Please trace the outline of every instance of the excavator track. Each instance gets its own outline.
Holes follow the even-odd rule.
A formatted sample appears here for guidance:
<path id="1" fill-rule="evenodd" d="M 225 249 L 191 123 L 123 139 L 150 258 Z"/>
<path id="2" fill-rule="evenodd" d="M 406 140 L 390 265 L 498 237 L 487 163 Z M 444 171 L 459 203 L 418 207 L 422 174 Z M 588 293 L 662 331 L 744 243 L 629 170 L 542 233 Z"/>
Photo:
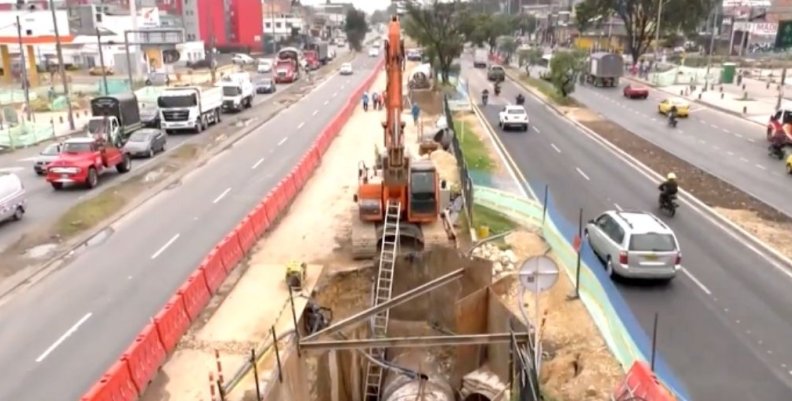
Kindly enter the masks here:
<path id="1" fill-rule="evenodd" d="M 374 259 L 378 256 L 384 229 L 383 225 L 361 221 L 357 213 L 357 209 L 353 209 L 351 213 L 351 242 L 353 259 L 357 260 Z M 400 239 L 399 254 L 421 252 L 428 249 L 427 239 L 421 226 L 403 221 L 399 223 Z M 448 240 L 441 224 L 434 223 L 429 225 L 431 234 L 429 238 L 432 247 L 446 245 Z M 435 226 L 439 226 L 439 232 L 435 231 Z"/>

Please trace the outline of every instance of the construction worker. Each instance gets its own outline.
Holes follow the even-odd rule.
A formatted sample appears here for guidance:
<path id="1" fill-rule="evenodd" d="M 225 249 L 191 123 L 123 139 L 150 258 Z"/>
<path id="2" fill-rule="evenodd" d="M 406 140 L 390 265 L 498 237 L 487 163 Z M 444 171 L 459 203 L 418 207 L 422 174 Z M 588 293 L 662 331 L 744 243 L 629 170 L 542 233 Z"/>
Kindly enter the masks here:
<path id="1" fill-rule="evenodd" d="M 362 98 L 362 103 L 364 111 L 368 111 L 369 95 L 367 91 L 363 93 Z"/>

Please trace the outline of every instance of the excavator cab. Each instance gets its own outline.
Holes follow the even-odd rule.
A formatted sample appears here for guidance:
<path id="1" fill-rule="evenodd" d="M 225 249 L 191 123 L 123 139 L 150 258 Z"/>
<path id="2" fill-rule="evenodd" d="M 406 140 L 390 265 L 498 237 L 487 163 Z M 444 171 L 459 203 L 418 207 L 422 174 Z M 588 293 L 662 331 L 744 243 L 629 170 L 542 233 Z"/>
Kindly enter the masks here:
<path id="1" fill-rule="evenodd" d="M 440 210 L 438 177 L 436 169 L 430 160 L 417 160 L 412 163 L 410 170 L 408 198 L 408 221 L 416 223 L 430 223 L 436 220 Z"/>

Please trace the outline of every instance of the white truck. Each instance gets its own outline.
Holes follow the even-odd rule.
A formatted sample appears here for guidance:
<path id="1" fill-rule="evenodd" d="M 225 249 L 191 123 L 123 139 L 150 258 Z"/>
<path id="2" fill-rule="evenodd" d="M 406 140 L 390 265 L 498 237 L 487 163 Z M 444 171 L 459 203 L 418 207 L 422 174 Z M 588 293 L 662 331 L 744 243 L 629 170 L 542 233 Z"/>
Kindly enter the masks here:
<path id="1" fill-rule="evenodd" d="M 250 77 L 250 74 L 246 72 L 236 72 L 225 76 L 217 85 L 222 88 L 222 107 L 223 111 L 234 111 L 239 112 L 246 108 L 252 107 L 253 101 L 255 94 L 255 89 Z"/>
<path id="2" fill-rule="evenodd" d="M 183 87 L 168 88 L 160 94 L 157 101 L 160 112 L 160 120 L 161 128 L 167 132 L 182 130 L 193 130 L 199 133 L 211 124 L 219 123 L 221 119 L 221 109 L 223 101 L 223 92 L 221 87 L 210 87 L 189 86 Z"/>
<path id="3" fill-rule="evenodd" d="M 487 49 L 479 48 L 474 49 L 474 60 L 473 62 L 474 68 L 486 68 L 488 64 L 489 53 Z"/>

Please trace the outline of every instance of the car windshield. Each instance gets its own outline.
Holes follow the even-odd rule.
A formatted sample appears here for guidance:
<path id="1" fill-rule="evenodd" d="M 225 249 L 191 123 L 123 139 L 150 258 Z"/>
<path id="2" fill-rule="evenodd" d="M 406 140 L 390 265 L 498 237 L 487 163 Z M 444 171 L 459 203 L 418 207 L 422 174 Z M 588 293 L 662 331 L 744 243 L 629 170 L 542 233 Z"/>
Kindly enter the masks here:
<path id="1" fill-rule="evenodd" d="M 259 81 L 259 85 L 264 86 L 268 86 L 272 84 L 272 81 L 268 79 L 264 79 L 264 80 Z"/>
<path id="2" fill-rule="evenodd" d="M 130 142 L 147 142 L 152 136 L 152 132 L 146 131 L 137 131 L 132 134 L 129 139 Z"/>
<path id="3" fill-rule="evenodd" d="M 158 99 L 158 106 L 162 108 L 179 108 L 192 107 L 197 105 L 197 100 L 194 94 L 188 95 L 166 96 L 160 96 Z"/>
<path id="4" fill-rule="evenodd" d="M 520 115 L 525 114 L 525 111 L 520 109 L 510 109 L 506 112 L 509 114 Z"/>
<path id="5" fill-rule="evenodd" d="M 224 86 L 223 89 L 223 95 L 226 96 L 236 96 L 241 94 L 241 88 L 234 86 Z"/>
<path id="6" fill-rule="evenodd" d="M 412 174 L 410 185 L 413 193 L 434 193 L 435 187 L 434 189 L 435 181 L 434 183 L 435 175 L 429 172 L 424 173 L 418 172 Z"/>
<path id="7" fill-rule="evenodd" d="M 492 68 L 491 66 L 491 71 L 494 72 L 504 72 L 503 68 L 500 66 L 493 66 Z"/>
<path id="8" fill-rule="evenodd" d="M 59 154 L 59 145 L 55 144 L 52 144 L 43 149 L 40 154 L 46 156 L 53 156 Z"/>
<path id="9" fill-rule="evenodd" d="M 629 249 L 633 251 L 646 252 L 670 252 L 676 250 L 676 243 L 674 237 L 669 234 L 647 233 L 645 234 L 636 234 L 631 236 Z"/>
<path id="10" fill-rule="evenodd" d="M 95 119 L 89 120 L 87 129 L 90 134 L 96 134 L 107 133 L 109 124 L 109 119 Z"/>
<path id="11" fill-rule="evenodd" d="M 63 153 L 77 153 L 88 152 L 92 150 L 92 144 L 88 142 L 76 142 L 70 143 L 68 142 L 63 145 Z"/>

